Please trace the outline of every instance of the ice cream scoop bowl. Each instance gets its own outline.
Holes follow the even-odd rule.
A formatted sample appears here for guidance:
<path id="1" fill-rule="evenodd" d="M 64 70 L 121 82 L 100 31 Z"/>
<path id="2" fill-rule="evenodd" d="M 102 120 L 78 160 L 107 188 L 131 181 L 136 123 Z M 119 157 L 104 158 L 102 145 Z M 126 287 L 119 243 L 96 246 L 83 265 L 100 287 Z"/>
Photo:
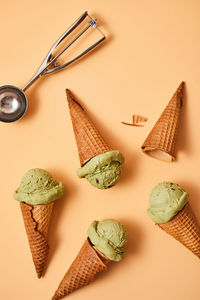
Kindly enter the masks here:
<path id="1" fill-rule="evenodd" d="M 0 121 L 5 122 L 13 122 L 21 118 L 25 113 L 27 109 L 27 98 L 25 94 L 26 89 L 32 85 L 35 81 L 43 75 L 46 75 L 60 70 L 76 61 L 82 57 L 93 49 L 102 42 L 106 38 L 103 32 L 99 28 L 96 20 L 91 17 L 86 10 L 69 28 L 68 28 L 54 44 L 51 48 L 38 70 L 28 83 L 27 83 L 23 89 L 11 85 L 7 85 L 0 87 Z M 78 54 L 70 60 L 64 63 L 60 64 L 57 59 L 73 44 L 82 36 L 90 29 L 97 29 L 101 37 L 82 52 Z M 75 29 L 78 30 L 77 34 L 72 36 L 70 42 L 68 38 L 70 34 L 74 32 Z M 82 22 L 88 18 L 89 20 L 83 29 Z M 67 45 L 63 45 L 63 48 L 60 49 L 61 43 L 64 43 L 67 38 L 68 40 Z"/>
<path id="2" fill-rule="evenodd" d="M 27 109 L 27 99 L 25 93 L 20 89 L 14 86 L 9 85 L 5 85 L 5 86 L 0 87 L 0 121 L 7 122 L 13 122 L 17 120 L 22 117 L 25 113 Z"/>

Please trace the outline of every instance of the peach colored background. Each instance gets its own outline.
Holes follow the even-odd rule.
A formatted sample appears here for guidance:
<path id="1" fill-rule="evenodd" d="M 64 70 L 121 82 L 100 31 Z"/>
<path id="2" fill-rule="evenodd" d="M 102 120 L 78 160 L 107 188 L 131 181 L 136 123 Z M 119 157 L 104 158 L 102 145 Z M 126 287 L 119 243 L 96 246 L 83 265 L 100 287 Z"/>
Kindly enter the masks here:
<path id="1" fill-rule="evenodd" d="M 76 255 L 86 236 L 87 227 L 93 219 L 116 218 L 123 222 L 127 227 L 129 237 L 127 257 L 121 263 L 111 266 L 108 272 L 99 276 L 93 284 L 71 295 L 69 299 L 82 300 L 120 299 L 159 300 L 198 300 L 200 296 L 199 282 L 200 266 L 198 259 L 180 244 L 156 227 L 146 214 L 149 194 L 154 185 L 161 181 L 166 180 L 177 182 L 189 191 L 191 203 L 199 219 L 200 215 L 200 189 L 199 180 L 200 150 L 199 127 L 200 93 L 200 66 L 199 62 L 200 44 L 200 3 L 196 0 L 140 1 L 132 0 L 70 1 L 34 0 L 1 1 L 1 15 L 0 22 L 1 42 L 0 53 L 1 59 L 0 84 L 11 84 L 22 87 L 38 67 L 51 45 L 68 26 L 86 9 L 97 18 L 108 37 L 106 44 L 89 56 L 69 68 L 38 82 L 27 91 L 29 106 L 27 114 L 21 121 L 10 124 L 0 123 L 1 149 L 1 165 L 0 186 L 2 202 L 0 212 L 0 227 L 1 245 L 0 252 L 1 264 L 0 298 L 6 300 L 49 300 L 65 272 Z M 35 273 L 19 206 L 12 195 L 22 176 L 27 170 L 36 167 L 45 168 L 65 183 L 66 189 L 65 197 L 56 203 L 51 224 L 49 241 L 51 246 L 48 266 L 44 277 L 38 281 Z M 116 187 L 106 191 L 95 189 L 85 180 L 78 180 L 76 173 L 79 162 L 65 95 L 65 88 L 70 88 L 84 105 L 104 136 L 111 145 L 124 153 L 126 160 L 121 181 Z M 170 164 L 157 161 L 144 155 L 139 148 L 163 109 L 182 80 L 186 82 L 183 116 L 179 144 L 178 160 Z M 141 114 L 149 118 L 144 128 L 136 128 L 122 125 L 121 121 L 130 122 L 132 113 Z"/>

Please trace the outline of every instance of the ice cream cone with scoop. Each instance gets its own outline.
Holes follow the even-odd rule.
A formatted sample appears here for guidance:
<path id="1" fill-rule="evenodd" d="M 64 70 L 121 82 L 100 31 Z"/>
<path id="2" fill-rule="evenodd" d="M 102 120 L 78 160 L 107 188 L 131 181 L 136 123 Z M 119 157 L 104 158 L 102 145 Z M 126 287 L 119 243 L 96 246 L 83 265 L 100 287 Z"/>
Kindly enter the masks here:
<path id="1" fill-rule="evenodd" d="M 89 284 L 94 278 L 97 273 L 107 270 L 107 265 L 112 262 L 117 262 L 124 258 L 125 254 L 125 247 L 127 240 L 127 235 L 125 227 L 122 224 L 115 220 L 108 219 L 101 221 L 93 221 L 88 229 L 88 236 L 76 258 L 64 276 L 61 282 L 52 299 L 53 300 L 57 300 L 62 298 L 68 295 L 74 291 L 80 288 Z"/>
<path id="2" fill-rule="evenodd" d="M 176 156 L 176 145 L 181 113 L 182 107 L 183 91 L 184 83 L 182 82 L 176 91 L 165 109 L 151 131 L 143 144 L 141 148 L 142 148 L 143 152 L 157 159 L 168 162 L 175 160 Z"/>
<path id="3" fill-rule="evenodd" d="M 24 221 L 26 231 L 33 260 L 38 278 L 42 276 L 47 261 L 49 249 L 48 240 L 48 233 L 49 225 L 54 204 L 54 201 L 62 197 L 64 192 L 64 188 L 63 183 L 57 181 L 52 177 L 50 173 L 45 170 L 36 168 L 38 169 L 30 169 L 23 177 L 20 184 L 19 188 L 14 192 L 14 198 L 19 201 Z"/>
<path id="4" fill-rule="evenodd" d="M 78 150 L 81 167 L 78 169 L 77 174 L 79 178 L 85 178 L 94 186 L 100 189 L 104 189 L 109 188 L 113 186 L 119 181 L 121 174 L 121 167 L 124 161 L 124 157 L 120 151 L 113 150 L 105 141 L 96 128 L 81 105 L 77 101 L 71 92 L 67 89 L 66 91 L 69 108 L 70 113 L 74 132 Z"/>
<path id="5" fill-rule="evenodd" d="M 155 187 L 152 191 L 150 197 L 150 207 L 147 211 L 151 219 L 161 228 L 181 243 L 200 259 L 200 227 L 194 214 L 189 204 L 188 200 L 189 196 L 188 193 L 177 184 L 169 182 L 162 182 Z"/>

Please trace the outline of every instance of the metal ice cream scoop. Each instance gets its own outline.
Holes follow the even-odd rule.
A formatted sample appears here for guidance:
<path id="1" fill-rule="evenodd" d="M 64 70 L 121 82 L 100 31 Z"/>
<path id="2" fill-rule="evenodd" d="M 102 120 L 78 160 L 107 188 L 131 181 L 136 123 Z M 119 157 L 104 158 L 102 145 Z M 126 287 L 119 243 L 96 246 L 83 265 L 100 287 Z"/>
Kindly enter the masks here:
<path id="1" fill-rule="evenodd" d="M 86 54 L 102 42 L 106 38 L 103 32 L 99 28 L 96 20 L 91 17 L 90 16 L 86 10 L 74 23 L 73 23 L 55 43 L 50 50 L 36 73 L 26 85 L 23 89 L 10 85 L 0 86 L 0 121 L 5 122 L 13 122 L 21 118 L 25 113 L 27 109 L 27 98 L 25 94 L 26 89 L 32 85 L 35 81 L 43 75 L 49 74 L 59 70 L 71 64 Z M 65 63 L 61 64 L 57 61 L 58 57 L 59 57 L 73 44 L 90 28 L 97 29 L 100 33 L 102 37 L 98 40 L 72 59 Z M 75 37 L 73 36 L 71 41 L 69 41 L 67 45 L 65 45 L 63 49 L 59 50 L 58 54 L 53 55 L 54 50 L 58 50 L 58 46 L 78 27 L 80 29 L 78 33 Z M 86 27 L 82 28 L 81 23 L 88 17 L 89 19 Z"/>

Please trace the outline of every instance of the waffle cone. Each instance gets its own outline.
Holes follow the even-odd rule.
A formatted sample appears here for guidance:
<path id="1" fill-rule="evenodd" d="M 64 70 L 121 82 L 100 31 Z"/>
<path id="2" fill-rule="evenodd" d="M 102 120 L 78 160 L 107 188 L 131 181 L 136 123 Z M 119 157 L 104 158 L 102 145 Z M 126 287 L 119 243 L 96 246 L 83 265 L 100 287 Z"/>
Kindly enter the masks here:
<path id="1" fill-rule="evenodd" d="M 47 261 L 49 249 L 48 240 L 47 240 L 49 224 L 54 203 L 52 203 L 45 205 L 31 205 L 24 203 L 20 203 L 22 213 L 25 227 L 33 260 L 38 278 L 42 276 L 43 271 Z"/>
<path id="2" fill-rule="evenodd" d="M 182 106 L 183 90 L 184 83 L 182 82 L 176 91 L 165 109 L 151 131 L 145 141 L 141 148 L 146 153 L 150 155 L 155 158 L 166 161 L 170 162 L 176 158 L 176 144 L 180 119 L 181 110 Z"/>
<path id="3" fill-rule="evenodd" d="M 199 258 L 200 258 L 200 228 L 195 217 L 189 204 L 188 202 L 184 207 L 173 219 L 166 223 L 160 224 L 158 224 L 162 229 L 173 237 L 180 242 L 191 251 Z"/>
<path id="4" fill-rule="evenodd" d="M 101 256 L 95 251 L 88 238 L 83 245 L 76 258 L 68 270 L 61 282 L 59 286 L 52 299 L 53 300 L 57 300 L 62 298 L 68 295 L 74 291 L 80 288 L 89 284 L 94 278 L 96 274 L 107 269 L 106 265 L 110 260 L 105 261 L 105 258 L 101 258 Z"/>
<path id="5" fill-rule="evenodd" d="M 66 92 L 70 113 L 74 132 L 78 150 L 81 167 L 89 160 L 99 154 L 110 151 L 112 150 L 110 146 L 106 143 L 92 122 L 88 117 L 86 113 L 80 104 L 76 100 L 70 91 L 67 88 Z"/>

